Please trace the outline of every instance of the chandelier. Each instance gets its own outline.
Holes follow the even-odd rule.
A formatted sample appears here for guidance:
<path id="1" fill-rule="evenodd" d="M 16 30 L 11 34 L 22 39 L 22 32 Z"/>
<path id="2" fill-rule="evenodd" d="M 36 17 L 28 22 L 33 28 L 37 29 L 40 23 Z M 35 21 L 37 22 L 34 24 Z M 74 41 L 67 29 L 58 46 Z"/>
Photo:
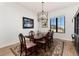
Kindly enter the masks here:
<path id="1" fill-rule="evenodd" d="M 48 20 L 48 11 L 47 13 L 44 9 L 44 2 L 42 2 L 42 11 L 38 13 L 38 21 Z"/>

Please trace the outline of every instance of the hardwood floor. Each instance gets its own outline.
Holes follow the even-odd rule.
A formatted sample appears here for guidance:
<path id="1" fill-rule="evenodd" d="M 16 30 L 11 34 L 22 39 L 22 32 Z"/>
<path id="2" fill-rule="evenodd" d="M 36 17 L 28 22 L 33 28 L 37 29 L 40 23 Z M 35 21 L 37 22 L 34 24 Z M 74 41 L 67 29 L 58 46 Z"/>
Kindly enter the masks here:
<path id="1" fill-rule="evenodd" d="M 64 47 L 63 56 L 77 56 L 76 49 L 75 51 L 74 43 L 70 41 L 65 41 Z"/>
<path id="2" fill-rule="evenodd" d="M 18 43 L 10 46 L 9 46 L 2 48 L 0 48 L 0 56 L 15 56 L 10 49 L 11 48 L 17 45 L 20 45 Z"/>
<path id="3" fill-rule="evenodd" d="M 65 42 L 64 45 L 63 56 L 77 56 L 75 48 L 73 42 L 69 41 L 63 41 Z M 14 56 L 14 55 L 10 49 L 11 48 L 16 45 L 17 45 L 16 43 L 15 45 L 7 46 L 9 47 L 0 48 L 0 56 Z"/>

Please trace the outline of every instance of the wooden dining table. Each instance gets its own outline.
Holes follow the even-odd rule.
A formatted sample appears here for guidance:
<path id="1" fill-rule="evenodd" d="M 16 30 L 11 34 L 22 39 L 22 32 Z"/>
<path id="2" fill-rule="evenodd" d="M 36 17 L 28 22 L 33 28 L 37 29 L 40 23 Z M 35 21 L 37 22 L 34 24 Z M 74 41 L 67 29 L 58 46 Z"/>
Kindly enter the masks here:
<path id="1" fill-rule="evenodd" d="M 39 34 L 34 35 L 34 42 L 37 43 L 39 41 L 43 40 L 45 38 L 46 34 L 39 33 L 41 34 L 37 35 Z"/>
<path id="2" fill-rule="evenodd" d="M 46 35 L 45 33 L 39 33 L 38 35 L 38 33 L 34 35 L 34 39 L 33 37 L 35 43 L 38 41 L 42 40 Z M 32 38 L 29 36 L 24 36 L 27 38 Z"/>
<path id="3" fill-rule="evenodd" d="M 34 35 L 35 40 L 36 39 L 40 39 L 44 37 L 46 35 L 41 33 L 38 35 L 39 34 Z"/>

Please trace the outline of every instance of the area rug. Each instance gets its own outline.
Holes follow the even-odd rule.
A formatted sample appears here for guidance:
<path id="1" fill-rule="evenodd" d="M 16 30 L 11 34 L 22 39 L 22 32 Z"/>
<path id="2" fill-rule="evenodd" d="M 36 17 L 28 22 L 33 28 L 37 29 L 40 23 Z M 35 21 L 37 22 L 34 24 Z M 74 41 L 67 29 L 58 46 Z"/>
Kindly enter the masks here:
<path id="1" fill-rule="evenodd" d="M 58 39 L 54 39 L 53 42 L 52 46 L 49 50 L 48 48 L 46 52 L 42 49 L 40 49 L 38 50 L 38 54 L 34 54 L 30 56 L 62 56 L 63 54 L 64 46 L 64 42 L 62 40 Z M 15 47 L 10 48 L 10 49 L 15 56 L 20 56 L 20 45 L 16 45 Z M 23 57 L 25 54 L 26 53 L 22 53 Z"/>

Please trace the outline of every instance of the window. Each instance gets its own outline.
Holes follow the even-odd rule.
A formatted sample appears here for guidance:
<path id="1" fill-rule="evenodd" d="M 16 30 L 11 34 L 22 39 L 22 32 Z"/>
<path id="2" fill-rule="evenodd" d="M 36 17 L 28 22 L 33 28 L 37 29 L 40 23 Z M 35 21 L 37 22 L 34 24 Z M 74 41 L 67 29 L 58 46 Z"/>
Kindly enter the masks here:
<path id="1" fill-rule="evenodd" d="M 59 16 L 61 17 L 52 17 L 50 20 L 50 26 L 51 30 L 55 32 L 59 32 L 64 33 L 65 31 L 65 17 L 63 16 Z"/>

